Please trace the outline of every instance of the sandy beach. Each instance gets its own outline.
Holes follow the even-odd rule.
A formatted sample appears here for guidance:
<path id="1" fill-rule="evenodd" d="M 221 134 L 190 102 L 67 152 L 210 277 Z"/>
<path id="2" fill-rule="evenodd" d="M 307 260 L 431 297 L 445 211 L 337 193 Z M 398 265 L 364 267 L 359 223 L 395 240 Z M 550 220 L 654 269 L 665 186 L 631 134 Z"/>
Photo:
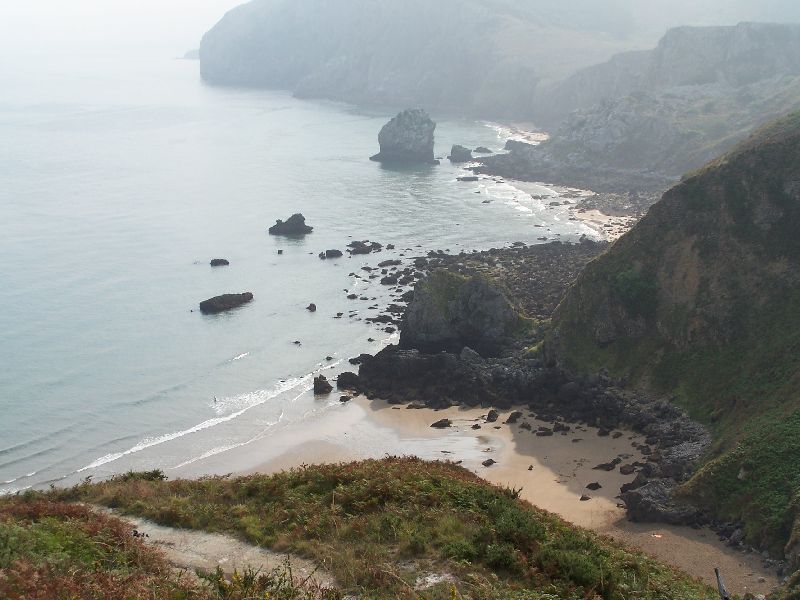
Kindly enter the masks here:
<path id="1" fill-rule="evenodd" d="M 618 457 L 626 464 L 643 458 L 631 444 L 642 439 L 629 431 L 618 437 L 599 437 L 595 428 L 576 426 L 568 433 L 543 438 L 534 434 L 538 427 L 553 424 L 535 421 L 526 411 L 517 424 L 504 424 L 510 411 L 501 412 L 497 423 L 485 423 L 486 409 L 451 408 L 439 411 L 390 406 L 383 402 L 358 398 L 328 412 L 325 417 L 298 424 L 257 443 L 249 451 L 250 461 L 256 455 L 263 460 L 249 472 L 272 473 L 306 464 L 338 462 L 395 455 L 414 455 L 431 460 L 438 459 L 455 461 L 493 483 L 522 490 L 521 496 L 526 500 L 571 522 L 633 546 L 712 584 L 715 567 L 720 567 L 733 593 L 766 593 L 779 583 L 775 573 L 763 568 L 759 556 L 734 551 L 720 542 L 712 531 L 685 527 L 629 523 L 616 497 L 622 484 L 635 476 L 622 476 L 618 469 L 609 472 L 592 468 Z M 429 427 L 433 422 L 444 418 L 451 419 L 452 427 L 440 430 Z M 601 487 L 593 491 L 585 486 L 598 482 Z M 490 458 L 497 462 L 487 468 L 482 463 Z"/>

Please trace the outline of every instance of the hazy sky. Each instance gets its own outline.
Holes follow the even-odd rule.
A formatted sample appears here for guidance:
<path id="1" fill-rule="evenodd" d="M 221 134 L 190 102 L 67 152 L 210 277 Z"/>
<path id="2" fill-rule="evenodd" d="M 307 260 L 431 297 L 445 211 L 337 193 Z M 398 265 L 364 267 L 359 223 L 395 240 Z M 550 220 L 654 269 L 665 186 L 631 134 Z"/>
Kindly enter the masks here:
<path id="1" fill-rule="evenodd" d="M 180 53 L 198 46 L 201 36 L 229 9 L 240 4 L 244 0 L 0 0 L 0 51 L 7 60 L 12 53 L 115 53 L 140 47 L 143 52 L 163 52 Z"/>

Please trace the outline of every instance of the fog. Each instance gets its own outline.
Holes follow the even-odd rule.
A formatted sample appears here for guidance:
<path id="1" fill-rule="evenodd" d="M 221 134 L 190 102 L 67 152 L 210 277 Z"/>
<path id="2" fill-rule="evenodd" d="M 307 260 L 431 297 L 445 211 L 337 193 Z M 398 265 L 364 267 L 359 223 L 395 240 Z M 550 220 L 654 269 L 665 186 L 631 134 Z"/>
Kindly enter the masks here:
<path id="1" fill-rule="evenodd" d="M 53 53 L 92 54 L 119 54 L 133 51 L 156 54 L 170 53 L 179 54 L 197 47 L 204 32 L 214 25 L 226 11 L 242 2 L 238 0 L 14 0 L 6 0 L 0 9 L 0 60 L 9 60 L 9 54 L 48 54 Z"/>
<path id="2" fill-rule="evenodd" d="M 178 53 L 197 47 L 201 36 L 220 19 L 226 11 L 240 4 L 241 0 L 74 0 L 39 0 L 7 1 L 0 10 L 0 49 L 6 60 L 9 53 L 119 53 L 134 50 L 151 53 Z M 667 0 L 605 0 L 600 3 L 590 0 L 486 0 L 486 4 L 504 4 L 553 25 L 605 31 L 616 37 L 649 40 L 659 37 L 668 27 L 682 24 L 709 25 L 733 24 L 739 21 L 752 20 L 781 22 L 800 21 L 800 4 L 794 0 Z M 345 7 L 351 4 L 346 0 L 337 0 Z"/>

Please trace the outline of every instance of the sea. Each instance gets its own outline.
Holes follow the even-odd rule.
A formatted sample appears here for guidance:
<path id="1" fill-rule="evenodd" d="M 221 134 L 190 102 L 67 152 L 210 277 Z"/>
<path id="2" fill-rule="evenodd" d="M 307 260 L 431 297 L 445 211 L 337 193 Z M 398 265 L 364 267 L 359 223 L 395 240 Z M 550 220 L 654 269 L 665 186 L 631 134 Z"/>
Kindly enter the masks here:
<path id="1" fill-rule="evenodd" d="M 314 374 L 347 366 L 348 358 L 379 349 L 397 337 L 365 322 L 390 291 L 364 277 L 361 268 L 391 258 L 408 261 L 431 250 L 468 251 L 555 239 L 572 241 L 595 232 L 549 202 L 558 190 L 486 177 L 477 182 L 457 181 L 467 173 L 462 164 L 391 170 L 368 160 L 377 150 L 377 133 L 395 111 L 297 99 L 287 92 L 212 87 L 201 82 L 198 62 L 165 57 L 45 57 L 0 61 L 0 481 L 0 493 L 74 484 L 86 478 L 101 479 L 127 470 L 162 469 L 169 475 L 203 472 L 204 461 L 269 437 L 339 404 L 338 394 L 316 399 L 310 391 Z M 445 158 L 452 144 L 503 150 L 506 140 L 522 133 L 514 125 L 433 116 L 437 120 L 436 155 Z M 203 316 L 197 303 L 225 292 L 253 292 L 254 302 L 226 314 Z M 320 261 L 319 251 L 345 248 L 352 240 L 372 240 L 397 249 L 373 255 Z M 299 240 L 268 235 L 267 227 L 300 211 L 315 231 Z M 210 268 L 211 258 L 229 259 L 229 267 Z M 347 300 L 352 292 L 369 300 Z"/>

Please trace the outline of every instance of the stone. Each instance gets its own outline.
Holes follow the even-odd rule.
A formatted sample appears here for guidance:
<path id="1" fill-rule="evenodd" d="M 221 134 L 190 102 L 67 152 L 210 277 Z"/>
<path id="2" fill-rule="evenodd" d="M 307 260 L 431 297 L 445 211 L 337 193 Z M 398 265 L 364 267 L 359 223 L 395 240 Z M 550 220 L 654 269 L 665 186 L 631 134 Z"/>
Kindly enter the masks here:
<path id="1" fill-rule="evenodd" d="M 592 482 L 594 483 L 590 483 L 585 487 L 588 489 L 592 491 L 594 491 L 598 490 L 602 488 L 601 484 L 597 482 Z"/>
<path id="2" fill-rule="evenodd" d="M 210 261 L 210 266 L 214 267 L 227 266 L 231 263 L 226 259 L 215 258 Z"/>
<path id="3" fill-rule="evenodd" d="M 460 163 L 469 162 L 473 160 L 472 153 L 470 149 L 460 145 L 453 145 L 450 154 L 448 157 L 452 163 Z"/>
<path id="4" fill-rule="evenodd" d="M 521 411 L 513 411 L 509 416 L 505 422 L 505 424 L 513 424 L 517 423 L 519 419 L 524 415 Z"/>
<path id="5" fill-rule="evenodd" d="M 451 427 L 452 423 L 450 419 L 444 418 L 431 424 L 430 428 L 442 429 Z"/>
<path id="6" fill-rule="evenodd" d="M 347 395 L 341 395 L 339 401 L 342 403 L 346 403 L 352 400 L 352 397 Z"/>
<path id="7" fill-rule="evenodd" d="M 483 146 L 480 146 L 474 149 L 474 153 L 483 154 L 490 154 L 494 152 L 492 150 L 488 148 Z"/>
<path id="8" fill-rule="evenodd" d="M 369 160 L 391 165 L 439 164 L 434 157 L 434 133 L 437 126 L 423 109 L 409 109 L 400 113 L 388 122 L 381 130 L 378 138 L 381 151 Z"/>
<path id="9" fill-rule="evenodd" d="M 306 225 L 304 216 L 300 213 L 295 213 L 285 221 L 278 219 L 275 225 L 269 228 L 269 234 L 274 235 L 294 236 L 312 233 L 313 227 Z"/>
<path id="10" fill-rule="evenodd" d="M 593 467 L 593 470 L 612 471 L 616 469 L 616 465 L 612 463 L 603 463 Z"/>
<path id="11" fill-rule="evenodd" d="M 312 303 L 311 303 L 305 308 L 310 312 L 316 312 L 317 308 L 316 304 Z"/>
<path id="12" fill-rule="evenodd" d="M 630 464 L 625 464 L 627 465 L 622 465 L 619 467 L 619 471 L 622 475 L 626 475 L 626 476 L 634 474 L 636 470 L 634 466 Z"/>
<path id="13" fill-rule="evenodd" d="M 457 180 L 461 182 L 475 182 L 479 181 L 480 178 L 477 176 L 459 176 L 461 177 L 457 177 Z"/>
<path id="14" fill-rule="evenodd" d="M 487 459 L 481 463 L 485 467 L 490 467 L 495 464 L 496 464 L 496 461 L 495 460 L 490 458 L 491 459 Z"/>
<path id="15" fill-rule="evenodd" d="M 491 409 L 488 413 L 486 418 L 486 422 L 488 423 L 492 423 L 496 422 L 499 418 L 499 414 L 497 410 L 493 409 Z"/>
<path id="16" fill-rule="evenodd" d="M 314 378 L 313 391 L 315 395 L 321 395 L 328 394 L 332 392 L 333 388 L 324 375 L 319 375 Z"/>
<path id="17" fill-rule="evenodd" d="M 357 374 L 352 372 L 342 372 L 337 378 L 337 389 L 357 389 L 358 385 L 359 379 Z"/>
<path id="18" fill-rule="evenodd" d="M 580 501 L 583 502 L 591 500 L 591 497 L 585 494 L 580 497 Z"/>
<path id="19" fill-rule="evenodd" d="M 327 259 L 338 258 L 343 256 L 343 252 L 337 249 L 330 249 L 325 251 L 325 256 Z"/>
<path id="20" fill-rule="evenodd" d="M 640 487 L 625 491 L 620 495 L 626 506 L 628 517 L 635 522 L 656 522 L 677 525 L 689 525 L 699 522 L 700 514 L 696 508 L 676 502 L 673 498 L 672 492 L 677 485 L 674 481 L 657 479 L 649 481 Z"/>
<path id="21" fill-rule="evenodd" d="M 226 294 L 203 301 L 199 305 L 201 313 L 206 314 L 215 314 L 230 310 L 251 302 L 254 298 L 253 294 L 249 292 L 238 294 Z"/>

